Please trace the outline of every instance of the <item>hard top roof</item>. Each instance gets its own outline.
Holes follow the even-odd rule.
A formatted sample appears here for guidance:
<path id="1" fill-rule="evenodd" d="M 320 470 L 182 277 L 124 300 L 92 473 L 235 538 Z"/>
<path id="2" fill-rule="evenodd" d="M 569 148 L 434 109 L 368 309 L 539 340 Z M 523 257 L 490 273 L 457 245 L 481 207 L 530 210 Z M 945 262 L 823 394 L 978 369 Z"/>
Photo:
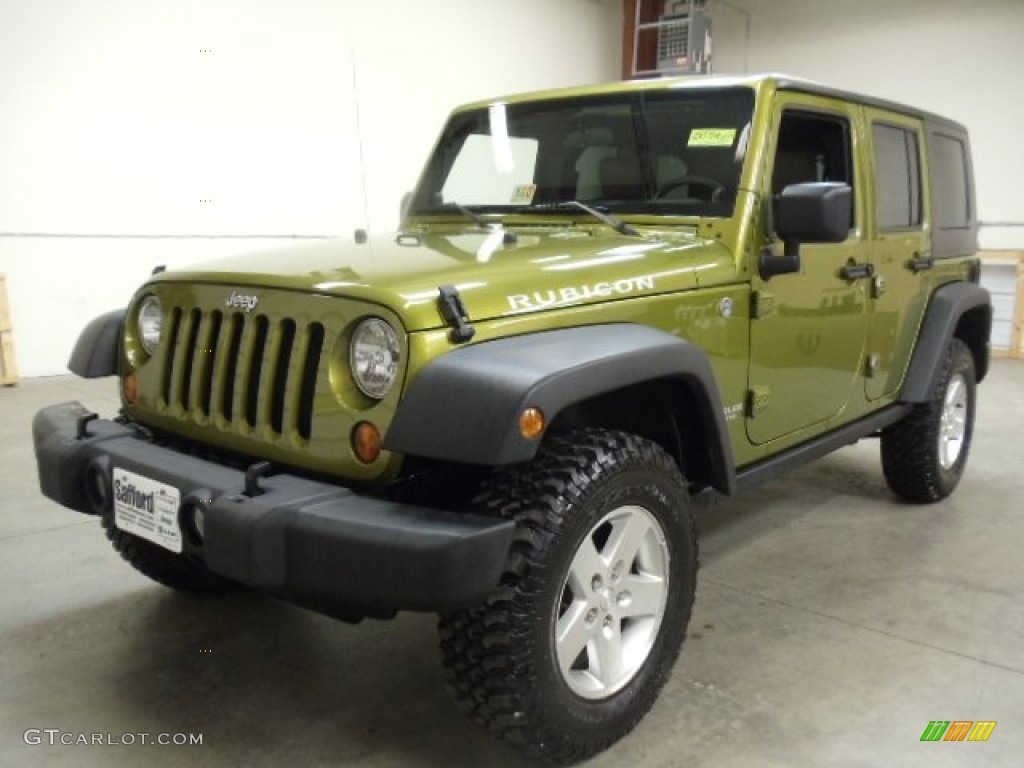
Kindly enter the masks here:
<path id="1" fill-rule="evenodd" d="M 772 90 L 797 92 L 828 97 L 879 108 L 906 115 L 919 117 L 931 123 L 940 123 L 965 133 L 965 127 L 952 119 L 904 104 L 832 87 L 818 82 L 776 73 L 748 75 L 707 75 L 622 81 L 596 85 L 527 92 L 463 105 L 458 111 L 481 108 L 497 103 L 520 103 L 532 101 L 574 98 L 640 92 L 652 92 L 672 90 L 693 90 L 748 86 L 759 93 Z"/>

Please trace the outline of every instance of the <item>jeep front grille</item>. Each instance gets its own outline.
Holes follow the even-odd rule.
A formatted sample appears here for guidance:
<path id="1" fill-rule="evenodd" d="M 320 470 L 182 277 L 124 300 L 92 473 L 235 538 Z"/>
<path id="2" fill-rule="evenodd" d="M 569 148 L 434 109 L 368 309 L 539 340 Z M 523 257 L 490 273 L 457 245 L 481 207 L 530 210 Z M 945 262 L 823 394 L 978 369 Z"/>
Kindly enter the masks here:
<path id="1" fill-rule="evenodd" d="M 277 435 L 294 432 L 308 441 L 312 434 L 314 396 L 325 336 L 324 326 L 316 322 L 300 325 L 290 318 L 272 318 L 263 314 L 249 315 L 239 312 L 205 311 L 175 307 L 170 311 L 163 350 L 161 393 L 165 406 L 208 419 L 221 419 L 232 425 L 244 424 L 253 429 L 268 428 Z"/>

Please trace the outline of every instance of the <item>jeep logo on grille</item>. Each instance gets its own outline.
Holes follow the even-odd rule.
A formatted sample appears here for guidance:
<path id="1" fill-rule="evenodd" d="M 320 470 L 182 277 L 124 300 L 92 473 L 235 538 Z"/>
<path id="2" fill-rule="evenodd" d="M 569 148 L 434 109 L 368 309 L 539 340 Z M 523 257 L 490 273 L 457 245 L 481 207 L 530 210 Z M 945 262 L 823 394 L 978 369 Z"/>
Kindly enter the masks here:
<path id="1" fill-rule="evenodd" d="M 241 308 L 247 313 L 253 310 L 259 302 L 259 297 L 255 295 L 248 295 L 233 291 L 226 301 L 225 306 L 228 308 Z"/>

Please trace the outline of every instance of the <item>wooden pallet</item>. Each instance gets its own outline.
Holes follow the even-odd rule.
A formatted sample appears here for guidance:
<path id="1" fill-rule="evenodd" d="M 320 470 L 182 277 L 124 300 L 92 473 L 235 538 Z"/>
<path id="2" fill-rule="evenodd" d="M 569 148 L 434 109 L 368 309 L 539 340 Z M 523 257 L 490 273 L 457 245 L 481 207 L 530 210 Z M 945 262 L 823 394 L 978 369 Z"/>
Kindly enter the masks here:
<path id="1" fill-rule="evenodd" d="M 986 266 L 990 269 L 1013 269 L 1016 276 L 1016 290 L 1011 300 L 1012 304 L 1009 315 L 1000 315 L 997 309 L 997 319 L 1010 322 L 1010 332 L 1007 346 L 992 347 L 992 356 L 999 357 L 1024 358 L 1024 251 L 1002 251 L 990 250 L 980 252 L 982 263 L 982 280 L 984 284 Z M 1003 300 L 1009 298 L 1003 293 Z"/>
<path id="2" fill-rule="evenodd" d="M 16 384 L 19 380 L 15 356 L 13 332 L 10 315 L 7 288 L 6 276 L 0 273 L 0 385 L 9 386 Z"/>

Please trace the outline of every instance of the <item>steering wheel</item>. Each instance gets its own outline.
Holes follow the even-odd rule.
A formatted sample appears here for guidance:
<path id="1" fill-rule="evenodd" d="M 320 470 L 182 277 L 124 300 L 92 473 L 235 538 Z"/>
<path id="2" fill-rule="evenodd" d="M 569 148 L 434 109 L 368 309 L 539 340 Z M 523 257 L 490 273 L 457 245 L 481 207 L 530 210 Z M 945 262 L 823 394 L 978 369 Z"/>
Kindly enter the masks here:
<path id="1" fill-rule="evenodd" d="M 683 175 L 671 179 L 659 187 L 654 198 L 659 199 L 667 198 L 668 193 L 680 187 L 694 185 L 701 187 L 709 191 L 705 199 L 708 203 L 718 199 L 727 189 L 726 185 L 710 177 L 691 175 Z"/>

